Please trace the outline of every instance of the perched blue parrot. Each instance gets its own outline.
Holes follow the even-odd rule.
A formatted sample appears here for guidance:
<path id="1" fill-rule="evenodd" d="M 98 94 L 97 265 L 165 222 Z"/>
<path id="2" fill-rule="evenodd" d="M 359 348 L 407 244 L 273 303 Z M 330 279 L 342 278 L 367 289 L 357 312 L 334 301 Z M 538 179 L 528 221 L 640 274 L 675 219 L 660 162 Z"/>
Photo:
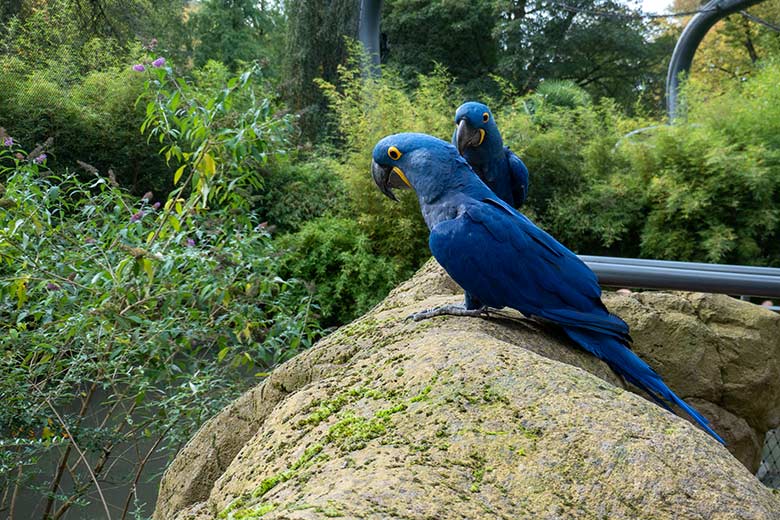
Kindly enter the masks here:
<path id="1" fill-rule="evenodd" d="M 628 381 L 646 391 L 661 405 L 671 402 L 683 409 L 704 429 L 721 443 L 722 439 L 712 430 L 705 418 L 671 391 L 654 370 L 629 349 L 630 339 L 627 323 L 608 311 L 601 300 L 601 290 L 595 274 L 573 253 L 492 192 L 474 173 L 455 147 L 441 140 L 424 134 L 403 133 L 389 136 L 378 142 L 373 151 L 372 176 L 380 190 L 389 197 L 397 200 L 391 188 L 411 188 L 416 192 L 424 219 L 430 231 L 429 246 L 435 258 L 458 284 L 485 307 L 477 306 L 467 300 L 465 305 L 448 305 L 412 315 L 415 320 L 446 314 L 462 316 L 487 316 L 487 308 L 511 307 L 530 317 L 537 317 L 558 324 L 573 341 L 605 362 Z"/>
<path id="2" fill-rule="evenodd" d="M 528 196 L 529 174 L 527 167 L 509 148 L 504 146 L 502 138 L 490 109 L 486 105 L 476 102 L 466 102 L 457 109 L 455 116 L 456 129 L 453 134 L 452 142 L 484 183 L 501 199 L 514 208 L 522 206 Z"/>

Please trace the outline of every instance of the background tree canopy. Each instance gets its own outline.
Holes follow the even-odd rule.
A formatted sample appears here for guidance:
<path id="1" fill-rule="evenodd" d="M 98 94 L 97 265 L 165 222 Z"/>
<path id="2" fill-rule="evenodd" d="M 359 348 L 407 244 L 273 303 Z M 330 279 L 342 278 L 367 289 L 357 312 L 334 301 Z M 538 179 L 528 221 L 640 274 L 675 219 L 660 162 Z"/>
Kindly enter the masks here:
<path id="1" fill-rule="evenodd" d="M 679 29 L 667 23 L 643 18 L 638 9 L 610 0 L 581 0 L 565 3 L 546 0 L 480 0 L 469 2 L 406 0 L 385 0 L 382 14 L 382 32 L 387 51 L 383 61 L 399 70 L 404 81 L 415 84 L 417 75 L 430 73 L 437 64 L 446 67 L 467 97 L 499 95 L 499 81 L 508 82 L 517 94 L 525 94 L 546 80 L 569 80 L 582 87 L 597 99 L 605 96 L 616 100 L 626 107 L 633 107 L 639 98 L 647 108 L 657 109 L 662 99 L 666 65 Z M 339 35 L 356 36 L 356 25 L 353 19 L 323 33 L 307 29 L 321 26 L 322 7 L 315 2 L 296 0 L 287 3 L 299 13 L 306 13 L 309 8 L 314 15 L 292 17 L 287 52 L 305 55 L 310 62 L 295 61 L 288 80 L 299 86 L 289 101 L 296 107 L 310 106 L 320 100 L 309 79 L 318 75 L 330 81 L 335 71 L 334 64 L 344 60 L 344 47 L 339 44 Z M 331 53 L 328 58 L 318 56 L 326 47 Z M 346 3 L 355 8 L 359 2 L 351 0 Z"/>

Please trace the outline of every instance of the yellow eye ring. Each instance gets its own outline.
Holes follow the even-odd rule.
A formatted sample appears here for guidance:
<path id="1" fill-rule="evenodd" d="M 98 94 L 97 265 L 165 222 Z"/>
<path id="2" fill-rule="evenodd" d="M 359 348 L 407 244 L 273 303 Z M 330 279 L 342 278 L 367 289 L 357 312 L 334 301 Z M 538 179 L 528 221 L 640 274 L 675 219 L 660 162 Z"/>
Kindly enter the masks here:
<path id="1" fill-rule="evenodd" d="M 487 123 L 489 121 L 489 117 L 490 117 L 488 112 L 484 112 L 482 116 L 483 123 Z"/>
<path id="2" fill-rule="evenodd" d="M 396 160 L 401 159 L 399 158 L 403 155 L 402 154 L 398 149 L 397 147 L 393 146 L 392 146 L 388 149 L 387 153 L 390 158 L 395 161 Z"/>

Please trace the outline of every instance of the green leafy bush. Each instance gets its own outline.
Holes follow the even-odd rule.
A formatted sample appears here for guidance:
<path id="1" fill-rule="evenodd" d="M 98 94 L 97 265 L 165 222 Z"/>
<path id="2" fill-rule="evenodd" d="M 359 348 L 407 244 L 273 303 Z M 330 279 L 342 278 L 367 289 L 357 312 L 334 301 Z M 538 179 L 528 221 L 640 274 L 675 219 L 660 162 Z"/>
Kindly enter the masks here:
<path id="1" fill-rule="evenodd" d="M 339 68 L 339 88 L 326 82 L 320 82 L 334 115 L 331 127 L 340 140 L 334 148 L 336 159 L 334 169 L 345 182 L 351 206 L 361 229 L 370 239 L 377 254 L 393 260 L 405 273 L 410 274 L 429 256 L 427 249 L 428 231 L 421 217 L 415 195 L 409 191 L 399 193 L 400 204 L 389 200 L 377 190 L 370 175 L 371 156 L 375 143 L 386 135 L 399 132 L 425 132 L 449 140 L 452 134 L 454 113 L 459 104 L 456 100 L 460 95 L 445 71 L 438 69 L 430 76 L 420 76 L 418 86 L 410 92 L 405 89 L 405 84 L 393 69 L 385 69 L 379 78 L 364 77 L 360 72 L 360 60 L 365 58 L 355 50 L 348 64 Z"/>
<path id="2" fill-rule="evenodd" d="M 254 199 L 254 206 L 261 220 L 267 221 L 268 225 L 274 227 L 277 233 L 287 233 L 296 231 L 308 222 L 326 214 L 343 214 L 351 212 L 343 180 L 335 173 L 338 167 L 332 158 L 318 158 L 306 161 L 278 163 L 263 173 L 263 187 Z"/>
<path id="3" fill-rule="evenodd" d="M 780 152 L 780 101 L 775 86 L 780 78 L 780 67 L 768 63 L 760 73 L 743 84 L 735 82 L 725 96 L 719 97 L 694 85 L 687 89 L 688 121 L 671 126 L 626 118 L 615 111 L 597 107 L 584 110 L 566 111 L 567 116 L 576 115 L 577 129 L 558 120 L 548 128 L 526 123 L 523 127 L 537 131 L 524 154 L 532 173 L 531 201 L 543 224 L 567 244 L 582 253 L 608 253 L 623 256 L 738 264 L 777 265 L 779 256 Z M 562 150 L 568 148 L 572 154 L 562 162 L 580 179 L 569 178 L 565 185 L 550 177 L 548 165 L 535 162 L 534 140 L 549 138 L 559 132 L 559 137 L 539 148 L 539 157 L 564 157 Z M 543 184 L 541 191 L 550 193 L 547 206 L 538 202 L 540 177 Z M 644 127 L 645 131 L 622 137 L 630 130 Z"/>
<path id="4" fill-rule="evenodd" d="M 172 455 L 204 421 L 277 364 L 310 345 L 320 334 L 315 318 L 317 311 L 303 283 L 281 277 L 280 257 L 269 235 L 248 210 L 250 194 L 258 182 L 254 166 L 268 163 L 286 141 L 285 121 L 270 118 L 263 99 L 240 119 L 222 118 L 225 107 L 246 94 L 251 74 L 228 81 L 214 98 L 200 101 L 191 94 L 191 87 L 168 70 L 159 70 L 148 86 L 153 101 L 148 107 L 147 128 L 154 128 L 172 159 L 182 158 L 176 190 L 165 204 L 129 195 L 95 167 L 84 163 L 83 173 L 55 174 L 46 168 L 47 158 L 39 149 L 26 155 L 9 136 L 0 130 L 0 394 L 4 397 L 0 417 L 0 496 L 10 496 L 23 488 L 39 495 L 45 517 L 57 518 L 110 482 L 129 486 L 123 518 L 133 504 L 135 487 L 152 455 Z M 113 463 L 121 454 L 119 447 L 140 455 L 131 461 L 132 473 L 117 474 Z M 61 463 L 50 467 L 42 462 L 55 456 Z M 63 478 L 73 479 L 73 487 L 61 485 Z"/>
<path id="5" fill-rule="evenodd" d="M 349 218 L 323 217 L 304 224 L 298 232 L 280 238 L 277 245 L 286 252 L 282 260 L 282 271 L 284 275 L 312 282 L 315 299 L 321 313 L 320 321 L 325 327 L 346 323 L 366 312 L 382 298 L 398 283 L 402 281 L 404 272 L 391 260 L 376 253 L 374 244 L 355 221 Z"/>
<path id="6" fill-rule="evenodd" d="M 138 130 L 145 116 L 143 107 L 136 107 L 135 102 L 144 89 L 144 77 L 127 66 L 89 72 L 82 76 L 75 76 L 58 68 L 31 70 L 18 60 L 0 59 L 0 88 L 4 93 L 0 98 L 0 125 L 23 142 L 37 144 L 52 139 L 47 149 L 50 167 L 57 171 L 79 169 L 78 161 L 84 161 L 106 172 L 111 168 L 117 181 L 139 195 L 150 190 L 163 195 L 170 189 L 170 177 L 164 160 L 158 153 L 158 143 L 149 143 Z"/>
<path id="7" fill-rule="evenodd" d="M 320 85 L 333 110 L 331 125 L 335 143 L 329 147 L 321 146 L 318 158 L 286 172 L 275 170 L 267 179 L 269 191 L 260 197 L 261 212 L 271 224 L 279 224 L 281 231 L 300 229 L 279 239 L 280 247 L 287 251 L 283 261 L 286 274 L 311 282 L 324 326 L 342 324 L 362 314 L 386 295 L 392 287 L 410 275 L 430 254 L 427 248 L 428 231 L 421 217 L 416 198 L 412 192 L 400 193 L 401 204 L 389 201 L 376 188 L 370 176 L 371 153 L 376 142 L 387 134 L 404 131 L 428 132 L 449 139 L 452 131 L 457 92 L 452 86 L 452 79 L 440 68 L 432 76 L 420 76 L 418 85 L 410 94 L 396 72 L 386 69 L 381 78 L 369 78 L 360 73 L 361 60 L 367 59 L 355 48 L 348 64 L 339 68 L 339 86 L 321 80 Z M 305 219 L 319 215 L 325 215 L 307 223 Z M 291 174 L 293 182 L 285 182 Z"/>

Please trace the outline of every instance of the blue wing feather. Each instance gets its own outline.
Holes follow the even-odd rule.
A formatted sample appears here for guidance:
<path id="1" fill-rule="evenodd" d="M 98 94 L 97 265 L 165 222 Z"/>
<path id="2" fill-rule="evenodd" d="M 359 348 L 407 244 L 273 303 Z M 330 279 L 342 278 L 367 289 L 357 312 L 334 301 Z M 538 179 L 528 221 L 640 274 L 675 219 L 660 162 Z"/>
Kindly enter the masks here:
<path id="1" fill-rule="evenodd" d="M 529 190 L 529 172 L 526 166 L 518 156 L 507 147 L 505 147 L 505 152 L 507 156 L 510 180 L 510 184 L 514 201 L 514 205 L 519 207 L 526 201 Z"/>
<path id="2" fill-rule="evenodd" d="M 673 393 L 663 382 L 656 372 L 628 348 L 630 340 L 626 323 L 618 317 L 609 313 L 600 299 L 601 290 L 594 274 L 577 256 L 504 202 L 494 198 L 484 198 L 465 206 L 457 218 L 441 222 L 430 231 L 429 246 L 436 259 L 463 289 L 490 307 L 512 307 L 529 316 L 537 316 L 558 323 L 577 344 L 606 362 L 629 381 L 648 392 L 655 400 L 664 399 L 681 407 L 717 440 L 724 442 L 709 426 L 707 420 Z"/>
<path id="3" fill-rule="evenodd" d="M 497 307 L 510 306 L 528 315 L 534 315 L 560 323 L 575 326 L 586 326 L 622 338 L 628 338 L 628 326 L 619 318 L 607 312 L 600 299 L 601 289 L 593 272 L 575 255 L 525 217 L 498 199 L 485 199 L 486 204 L 472 204 L 458 219 L 442 222 L 431 231 L 429 245 L 435 257 L 453 277 L 468 292 L 473 294 L 486 305 Z"/>

